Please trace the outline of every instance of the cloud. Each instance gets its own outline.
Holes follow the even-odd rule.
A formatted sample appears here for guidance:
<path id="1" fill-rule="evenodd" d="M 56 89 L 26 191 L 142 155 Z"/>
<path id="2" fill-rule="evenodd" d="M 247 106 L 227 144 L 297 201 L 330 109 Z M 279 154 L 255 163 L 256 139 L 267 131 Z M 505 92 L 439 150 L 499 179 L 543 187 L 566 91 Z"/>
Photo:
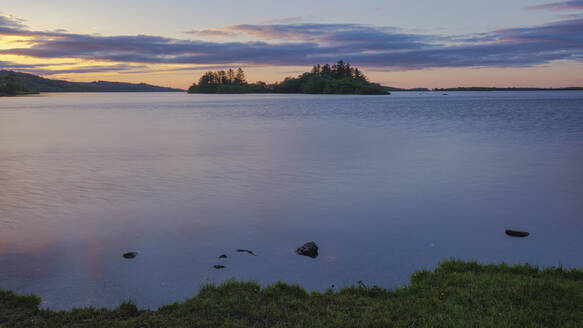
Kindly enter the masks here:
<path id="1" fill-rule="evenodd" d="M 301 16 L 294 16 L 292 17 L 276 18 L 272 18 L 261 21 L 261 23 L 266 24 L 273 24 L 282 23 L 284 24 L 295 23 L 300 21 L 304 18 Z"/>
<path id="2" fill-rule="evenodd" d="M 260 25 L 241 24 L 225 27 L 224 29 L 234 32 L 248 35 L 263 39 L 278 40 L 285 40 L 323 42 L 327 43 L 336 42 L 353 42 L 357 41 L 371 43 L 390 43 L 394 45 L 395 41 L 406 41 L 408 46 L 423 40 L 427 41 L 435 36 L 426 37 L 419 35 L 400 33 L 396 28 L 379 27 L 356 24 L 282 24 Z"/>
<path id="3" fill-rule="evenodd" d="M 569 1 L 564 1 L 552 3 L 536 5 L 528 7 L 528 9 L 534 9 L 557 10 L 579 10 L 583 9 L 583 0 L 567 0 Z"/>
<path id="4" fill-rule="evenodd" d="M 234 32 L 221 29 L 203 29 L 201 30 L 191 30 L 183 32 L 183 33 L 187 34 L 191 34 L 201 36 L 222 37 L 231 37 L 236 35 L 238 34 Z"/>
<path id="5" fill-rule="evenodd" d="M 192 66 L 180 67 L 158 68 L 152 68 L 140 70 L 122 71 L 118 72 L 121 74 L 137 74 L 150 73 L 173 72 L 187 71 L 190 72 L 201 71 L 216 70 L 235 69 L 240 66 L 234 65 L 207 65 L 205 66 Z"/>
<path id="6" fill-rule="evenodd" d="M 117 65 L 100 65 L 80 66 L 71 68 L 63 69 L 51 69 L 39 70 L 38 74 L 44 75 L 65 74 L 76 74 L 89 73 L 112 72 L 127 71 L 131 70 L 140 69 L 146 68 L 148 66 L 141 65 L 115 64 Z"/>
<path id="7" fill-rule="evenodd" d="M 23 20 L 10 15 L 6 15 L 0 14 L 0 30 L 5 29 L 25 29 L 26 27 Z"/>
<path id="8" fill-rule="evenodd" d="M 57 37 L 64 34 L 63 31 L 65 30 L 59 30 L 50 32 L 34 31 L 30 31 L 26 25 L 24 24 L 24 20 L 18 18 L 10 15 L 4 15 L 0 13 L 0 35 L 15 36 L 38 36 L 36 37 L 48 36 Z"/>
<path id="9" fill-rule="evenodd" d="M 110 72 L 127 71 L 146 68 L 148 66 L 142 65 L 121 64 L 111 65 L 94 65 L 76 66 L 65 68 L 53 68 L 51 67 L 68 66 L 74 65 L 74 63 L 48 64 L 22 64 L 6 61 L 0 61 L 0 69 L 5 70 L 14 70 L 23 71 L 35 74 L 44 75 L 69 74 L 76 73 L 87 73 Z"/>
<path id="10" fill-rule="evenodd" d="M 4 61 L 0 61 L 0 69 L 4 70 L 21 69 L 32 69 L 45 66 L 47 65 L 26 64 L 20 64 L 12 62 Z"/>
<path id="11" fill-rule="evenodd" d="M 19 20 L 1 15 L 0 31 L 11 30 L 14 36 L 26 32 L 31 38 L 31 47 L 0 50 L 0 54 L 27 56 L 39 58 L 71 58 L 122 63 L 130 66 L 117 66 L 120 71 L 131 70 L 139 66 L 155 64 L 205 65 L 210 66 L 231 65 L 244 65 L 308 66 L 318 63 L 328 63 L 343 59 L 356 65 L 393 70 L 404 70 L 440 67 L 518 67 L 539 65 L 558 60 L 570 60 L 583 61 L 583 15 L 540 26 L 499 30 L 475 35 L 454 36 L 427 35 L 407 33 L 395 28 L 353 24 L 291 24 L 233 25 L 222 28 L 197 31 L 193 34 L 205 33 L 219 35 L 241 34 L 257 38 L 259 41 L 239 42 L 212 42 L 197 40 L 186 40 L 147 35 L 117 36 L 106 36 L 52 32 L 29 31 Z M 109 69 L 108 67 L 86 67 L 88 71 L 92 69 Z"/>

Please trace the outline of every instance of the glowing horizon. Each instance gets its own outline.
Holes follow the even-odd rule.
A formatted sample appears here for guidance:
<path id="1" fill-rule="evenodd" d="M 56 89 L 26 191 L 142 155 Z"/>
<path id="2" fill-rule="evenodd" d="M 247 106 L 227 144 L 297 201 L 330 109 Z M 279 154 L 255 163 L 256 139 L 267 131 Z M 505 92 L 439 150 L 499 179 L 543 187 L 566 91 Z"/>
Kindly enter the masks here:
<path id="1" fill-rule="evenodd" d="M 358 4 L 326 1 L 314 8 L 302 0 L 295 9 L 281 3 L 265 11 L 273 17 L 259 17 L 256 9 L 269 3 L 261 0 L 240 8 L 240 15 L 222 12 L 211 4 L 198 4 L 206 12 L 193 12 L 190 17 L 186 9 L 193 5 L 181 0 L 170 1 L 175 5 L 163 7 L 131 0 L 120 6 L 112 0 L 90 4 L 97 10 L 111 11 L 117 9 L 114 22 L 95 21 L 94 16 L 87 16 L 64 0 L 58 0 L 49 8 L 38 8 L 26 2 L 4 6 L 0 15 L 0 68 L 36 74 L 49 78 L 82 81 L 104 80 L 126 82 L 141 82 L 184 89 L 197 80 L 205 71 L 241 67 L 245 70 L 249 81 L 275 82 L 308 70 L 315 64 L 332 63 L 341 59 L 361 68 L 370 80 L 385 85 L 404 88 L 423 87 L 429 88 L 466 86 L 519 87 L 560 87 L 583 86 L 583 0 L 553 1 L 530 1 L 520 0 L 505 8 L 501 0 L 490 1 L 487 9 L 482 2 L 471 4 L 454 0 L 443 1 L 442 6 L 413 4 L 400 0 L 386 2 L 368 1 Z M 162 24 L 156 10 L 177 18 L 170 24 Z M 479 19 L 452 13 L 452 8 L 463 14 L 478 10 L 483 18 Z M 501 26 L 480 26 L 492 19 L 500 19 Z M 443 16 L 423 19 L 426 12 L 436 13 Z M 78 20 L 60 23 L 65 14 Z M 142 16 L 130 15 L 136 10 L 145 12 Z M 384 18 L 389 18 L 396 24 L 384 24 Z M 38 10 L 44 10 L 42 19 Z"/>

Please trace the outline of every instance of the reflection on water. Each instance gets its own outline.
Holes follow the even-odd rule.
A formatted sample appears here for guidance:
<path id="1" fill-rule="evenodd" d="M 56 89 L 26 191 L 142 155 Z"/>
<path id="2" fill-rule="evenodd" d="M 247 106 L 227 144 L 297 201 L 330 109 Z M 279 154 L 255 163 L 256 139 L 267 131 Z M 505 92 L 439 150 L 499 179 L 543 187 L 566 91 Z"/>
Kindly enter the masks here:
<path id="1" fill-rule="evenodd" d="M 363 96 L 124 94 L 77 94 L 6 98 L 0 100 L 0 287 L 42 296 L 48 308 L 66 308 L 83 305 L 114 306 L 128 299 L 150 308 L 192 296 L 202 284 L 234 278 L 268 283 L 283 279 L 315 290 L 353 284 L 359 280 L 385 287 L 406 283 L 413 270 L 433 267 L 442 259 L 453 257 L 491 262 L 528 262 L 543 265 L 583 266 L 583 259 L 576 253 L 583 245 L 583 169 L 583 92 L 467 93 L 438 94 L 396 93 L 387 97 Z M 313 239 L 321 249 L 316 260 L 294 254 L 296 248 Z M 506 228 L 530 230 L 528 239 L 512 239 L 503 234 Z M 135 249 L 141 253 L 133 260 L 123 259 L 121 253 Z M 257 256 L 234 252 L 239 248 L 254 250 Z M 226 269 L 214 270 L 214 264 L 224 264 Z M 228 259 L 216 258 L 224 252 Z"/>

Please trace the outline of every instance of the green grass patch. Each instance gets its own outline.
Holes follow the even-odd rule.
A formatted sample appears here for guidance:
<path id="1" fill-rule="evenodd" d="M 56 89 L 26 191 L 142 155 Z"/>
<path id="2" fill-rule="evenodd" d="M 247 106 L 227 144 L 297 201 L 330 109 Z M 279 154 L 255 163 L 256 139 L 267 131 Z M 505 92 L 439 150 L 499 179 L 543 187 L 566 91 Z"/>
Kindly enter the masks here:
<path id="1" fill-rule="evenodd" d="M 156 311 L 140 310 L 132 302 L 125 302 L 115 309 L 96 309 L 91 307 L 66 311 L 39 310 L 40 298 L 33 296 L 21 296 L 9 291 L 0 291 L 0 327 L 235 327 L 583 327 L 583 271 L 558 268 L 541 269 L 527 265 L 481 265 L 475 262 L 449 260 L 441 263 L 433 272 L 423 270 L 413 273 L 409 286 L 388 290 L 377 287 L 349 287 L 339 291 L 309 292 L 298 286 L 279 282 L 263 289 L 255 282 L 228 281 L 220 285 L 205 285 L 197 296 L 185 301 L 163 306 Z"/>

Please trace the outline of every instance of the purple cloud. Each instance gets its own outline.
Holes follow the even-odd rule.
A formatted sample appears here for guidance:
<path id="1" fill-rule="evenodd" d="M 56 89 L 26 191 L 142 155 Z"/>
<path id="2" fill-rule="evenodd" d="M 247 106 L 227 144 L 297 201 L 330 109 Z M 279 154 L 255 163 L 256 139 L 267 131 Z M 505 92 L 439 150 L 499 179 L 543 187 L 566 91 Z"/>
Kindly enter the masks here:
<path id="1" fill-rule="evenodd" d="M 301 16 L 291 16 L 293 17 L 275 18 L 267 19 L 262 21 L 261 23 L 268 24 L 274 24 L 279 23 L 283 24 L 284 23 L 286 24 L 298 22 L 302 20 L 304 18 Z"/>
<path id="2" fill-rule="evenodd" d="M 201 36 L 222 37 L 231 37 L 236 35 L 237 33 L 230 31 L 223 30 L 219 29 L 203 29 L 199 30 L 189 30 L 182 33 L 189 34 L 197 35 Z"/>
<path id="3" fill-rule="evenodd" d="M 17 18 L 13 16 L 4 15 L 0 14 L 0 35 L 17 36 L 38 36 L 36 37 L 48 36 L 59 37 L 57 36 L 62 35 L 64 30 L 60 30 L 51 32 L 31 31 L 28 28 L 24 23 L 24 20 Z"/>
<path id="4" fill-rule="evenodd" d="M 0 70 L 14 70 L 23 71 L 35 74 L 44 75 L 50 75 L 72 73 L 86 73 L 109 72 L 127 71 L 146 68 L 148 66 L 142 65 L 121 64 L 111 65 L 96 65 L 78 66 L 71 68 L 64 68 L 60 69 L 50 68 L 46 68 L 49 66 L 69 66 L 76 63 L 45 64 L 22 64 L 5 61 L 0 61 Z"/>
<path id="5" fill-rule="evenodd" d="M 26 27 L 23 20 L 12 16 L 9 16 L 0 14 L 0 30 L 3 29 L 25 29 Z"/>
<path id="6" fill-rule="evenodd" d="M 80 66 L 72 68 L 64 69 L 37 69 L 36 73 L 43 75 L 67 74 L 76 73 L 88 73 L 109 72 L 130 71 L 128 70 L 141 69 L 148 67 L 144 65 L 115 64 L 117 65 L 100 65 Z"/>
<path id="7" fill-rule="evenodd" d="M 536 5 L 528 7 L 528 9 L 534 9 L 557 10 L 578 10 L 583 9 L 583 0 L 567 0 L 569 1 L 564 1 L 552 3 Z"/>
<path id="8" fill-rule="evenodd" d="M 396 28 L 377 27 L 365 25 L 353 24 L 298 24 L 256 25 L 243 24 L 230 26 L 223 29 L 240 34 L 245 34 L 257 37 L 262 39 L 295 41 L 316 42 L 323 44 L 358 43 L 370 50 L 380 49 L 384 48 L 393 49 L 418 47 L 425 43 L 435 40 L 437 36 L 426 36 L 402 33 L 398 32 Z"/>
<path id="9" fill-rule="evenodd" d="M 140 65 L 156 64 L 223 65 L 259 65 L 304 66 L 344 59 L 356 65 L 396 70 L 419 69 L 437 67 L 517 67 L 539 65 L 558 60 L 583 61 L 583 16 L 578 16 L 570 19 L 533 27 L 500 30 L 477 35 L 450 37 L 405 33 L 393 28 L 378 27 L 354 24 L 305 24 L 235 25 L 216 30 L 228 33 L 245 34 L 261 39 L 254 42 L 210 42 L 198 40 L 186 40 L 147 35 L 121 36 L 103 36 L 54 32 L 40 32 L 30 31 L 20 22 L 9 19 L 0 20 L 0 31 L 10 30 L 13 35 L 28 35 L 33 37 L 31 47 L 0 50 L 0 54 L 6 54 L 46 58 L 74 58 Z M 120 71 L 136 68 L 119 66 Z"/>

